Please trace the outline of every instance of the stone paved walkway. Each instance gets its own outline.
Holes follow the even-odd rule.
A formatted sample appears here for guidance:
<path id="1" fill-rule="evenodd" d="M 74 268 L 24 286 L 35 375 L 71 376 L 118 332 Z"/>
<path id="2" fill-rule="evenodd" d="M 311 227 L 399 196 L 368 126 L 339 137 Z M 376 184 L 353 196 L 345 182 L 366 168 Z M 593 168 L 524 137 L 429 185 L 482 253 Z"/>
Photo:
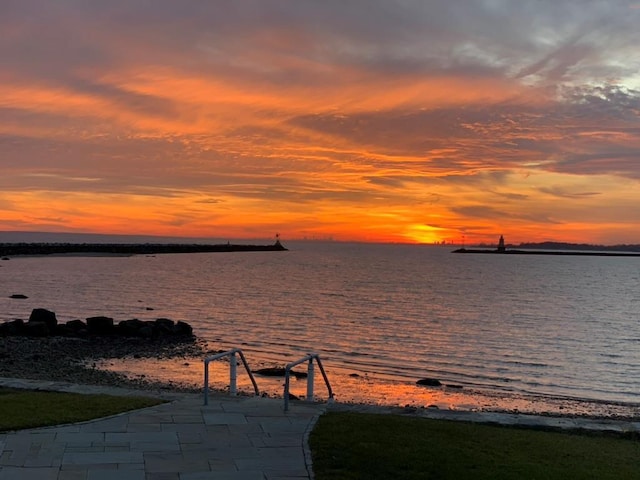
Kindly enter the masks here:
<path id="1" fill-rule="evenodd" d="M 257 397 L 211 396 L 207 406 L 203 406 L 203 396 L 192 394 L 168 394 L 169 403 L 104 419 L 64 426 L 0 433 L 0 480 L 148 480 L 305 479 L 312 478 L 310 459 L 306 445 L 306 438 L 319 414 L 324 410 L 324 405 L 296 403 L 285 414 L 282 400 Z M 0 385 L 27 388 L 70 391 L 82 393 L 145 394 L 126 390 L 55 383 L 0 379 Z"/>

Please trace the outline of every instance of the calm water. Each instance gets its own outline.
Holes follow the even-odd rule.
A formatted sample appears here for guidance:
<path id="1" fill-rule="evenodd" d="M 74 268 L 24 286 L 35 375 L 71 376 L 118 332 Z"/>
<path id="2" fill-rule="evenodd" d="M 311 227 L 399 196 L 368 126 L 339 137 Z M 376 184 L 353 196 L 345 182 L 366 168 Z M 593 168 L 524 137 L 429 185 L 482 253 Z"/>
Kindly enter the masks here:
<path id="1" fill-rule="evenodd" d="M 120 257 L 62 257 L 16 258 L 0 263 L 0 320 L 27 318 L 32 308 L 44 307 L 55 311 L 60 322 L 97 315 L 110 315 L 117 321 L 130 318 L 151 319 L 166 317 L 191 323 L 197 335 L 211 342 L 214 348 L 241 346 L 251 363 L 281 365 L 312 351 L 321 355 L 339 397 L 378 403 L 440 402 L 443 394 L 414 386 L 415 381 L 426 376 L 463 387 L 462 392 L 482 391 L 509 399 L 527 394 L 545 399 L 559 397 L 640 404 L 640 258 L 607 257 L 456 255 L 449 248 L 425 246 L 290 242 L 288 252 L 221 253 Z M 139 371 L 201 383 L 201 365 L 153 365 L 137 362 Z M 27 300 L 8 299 L 14 292 L 29 295 Z M 469 399 L 457 400 L 463 406 Z"/>

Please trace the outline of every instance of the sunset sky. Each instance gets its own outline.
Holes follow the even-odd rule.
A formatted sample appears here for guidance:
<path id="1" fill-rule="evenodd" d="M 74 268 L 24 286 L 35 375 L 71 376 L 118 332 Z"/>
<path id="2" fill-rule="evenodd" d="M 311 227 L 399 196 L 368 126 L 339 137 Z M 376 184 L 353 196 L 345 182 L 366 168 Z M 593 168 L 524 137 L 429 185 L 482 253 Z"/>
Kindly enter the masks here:
<path id="1" fill-rule="evenodd" d="M 0 15 L 0 230 L 80 232 L 221 238 L 311 238 L 390 242 L 495 242 L 501 233 L 510 242 L 555 240 L 607 244 L 640 243 L 640 1 L 543 0 L 219 0 L 1 0 Z"/>

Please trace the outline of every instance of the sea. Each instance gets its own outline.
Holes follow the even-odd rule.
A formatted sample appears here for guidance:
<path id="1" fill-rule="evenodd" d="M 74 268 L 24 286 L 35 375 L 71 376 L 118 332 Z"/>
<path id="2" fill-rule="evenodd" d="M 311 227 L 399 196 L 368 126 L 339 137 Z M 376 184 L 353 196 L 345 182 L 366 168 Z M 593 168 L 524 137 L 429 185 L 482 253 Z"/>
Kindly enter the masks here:
<path id="1" fill-rule="evenodd" d="M 286 364 L 317 353 L 337 401 L 378 405 L 465 410 L 494 410 L 552 414 L 640 416 L 640 257 L 455 254 L 452 246 L 295 241 L 284 243 L 289 251 L 115 256 L 62 256 L 16 257 L 0 262 L 0 320 L 27 319 L 33 307 L 54 310 L 59 322 L 102 315 L 118 320 L 167 318 L 188 322 L 211 352 L 240 348 L 251 370 Z M 203 386 L 204 358 L 156 359 L 108 359 L 97 366 L 132 376 L 198 386 Z M 210 362 L 210 387 L 224 390 L 229 384 L 229 366 L 223 361 Z M 283 379 L 256 375 L 256 382 L 266 395 L 283 396 Z M 328 398 L 328 389 L 321 376 L 317 374 L 313 394 L 318 399 Z M 291 392 L 304 398 L 307 392 L 306 379 L 292 379 Z M 239 367 L 239 389 L 252 391 L 249 375 Z M 420 386 L 415 382 L 422 379 L 438 380 L 439 386 Z M 26 299 L 9 298 L 14 294 L 26 295 Z M 306 372 L 307 362 L 295 368 Z"/>

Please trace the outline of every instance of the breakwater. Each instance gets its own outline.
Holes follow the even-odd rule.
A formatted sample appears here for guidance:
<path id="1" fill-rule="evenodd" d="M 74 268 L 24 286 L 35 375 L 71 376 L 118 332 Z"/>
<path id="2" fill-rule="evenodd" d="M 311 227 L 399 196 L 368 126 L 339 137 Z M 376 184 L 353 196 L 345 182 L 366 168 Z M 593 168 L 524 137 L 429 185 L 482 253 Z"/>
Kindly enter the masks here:
<path id="1" fill-rule="evenodd" d="M 8 258 L 12 256 L 35 255 L 99 254 L 106 255 L 145 255 L 179 253 L 230 252 L 275 251 L 284 251 L 288 250 L 277 240 L 275 243 L 266 245 L 234 244 L 229 243 L 223 244 L 153 244 L 149 243 L 141 244 L 95 243 L 0 243 L 0 257 Z"/>

